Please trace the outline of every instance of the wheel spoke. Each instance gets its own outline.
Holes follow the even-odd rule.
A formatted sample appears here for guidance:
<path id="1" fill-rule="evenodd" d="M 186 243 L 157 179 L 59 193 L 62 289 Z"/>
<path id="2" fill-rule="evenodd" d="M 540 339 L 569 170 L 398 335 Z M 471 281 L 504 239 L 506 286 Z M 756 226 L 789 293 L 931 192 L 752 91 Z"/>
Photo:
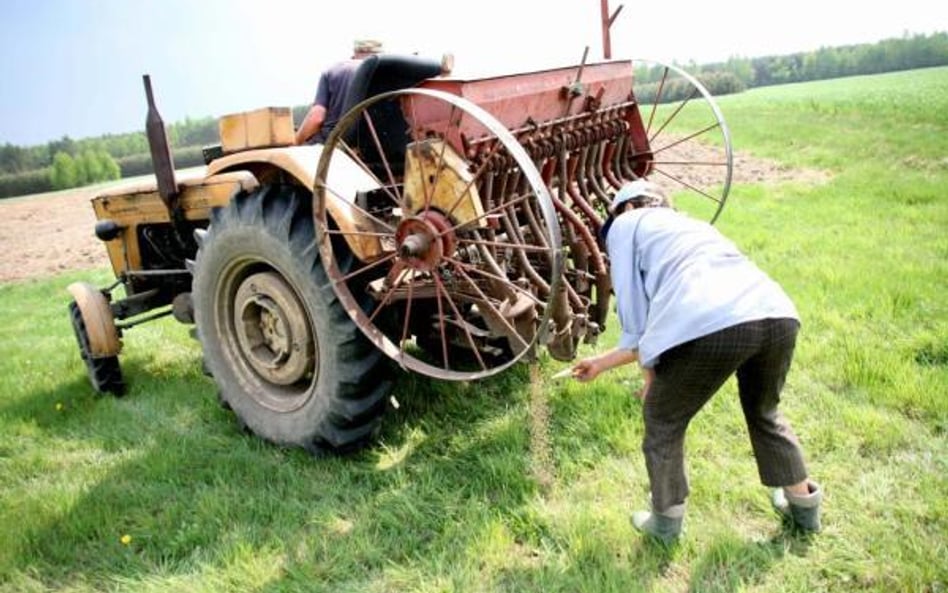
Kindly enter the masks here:
<path id="1" fill-rule="evenodd" d="M 408 283 L 408 294 L 405 306 L 405 317 L 401 337 L 399 343 L 399 348 L 402 353 L 404 350 L 404 345 L 408 338 L 408 331 L 410 324 L 411 312 L 413 297 L 413 291 L 414 281 Z"/>
<path id="2" fill-rule="evenodd" d="M 446 214 L 449 218 L 462 202 L 464 198 L 469 192 L 471 188 L 480 178 L 484 172 L 502 144 L 496 141 L 487 153 L 486 157 L 483 157 L 482 162 L 464 189 L 459 195 Z"/>
<path id="3" fill-rule="evenodd" d="M 443 369 L 449 370 L 448 349 L 446 338 L 445 318 L 443 308 L 441 294 L 442 288 L 440 282 L 435 282 L 436 291 L 435 298 L 437 303 L 438 313 L 438 318 L 439 322 L 443 361 Z"/>
<path id="4" fill-rule="evenodd" d="M 439 277 L 435 274 L 433 277 L 437 286 L 440 286 L 445 298 L 455 315 L 458 321 L 458 325 L 462 328 L 472 351 L 480 364 L 482 370 L 487 370 L 487 366 L 484 362 L 481 356 L 473 337 L 468 329 L 464 319 L 450 295 L 444 287 Z"/>
<path id="5" fill-rule="evenodd" d="M 694 88 L 690 96 L 686 99 L 680 102 L 676 108 L 665 120 L 662 125 L 649 139 L 649 143 L 653 142 L 662 132 L 681 112 L 688 103 L 699 94 L 699 89 Z"/>
<path id="6" fill-rule="evenodd" d="M 416 161 L 421 164 L 422 160 L 419 154 L 420 144 L 421 139 L 413 136 L 414 140 L 411 144 L 411 150 Z M 421 176 L 422 192 L 425 197 L 426 211 L 427 208 L 429 192 L 427 180 L 427 175 L 422 174 Z M 414 100 L 410 100 L 409 103 L 413 121 L 418 121 Z"/>
<path id="7" fill-rule="evenodd" d="M 361 207 L 353 201 L 348 200 L 340 194 L 330 187 L 322 183 L 322 187 L 324 188 L 334 195 L 341 201 L 353 208 L 382 227 L 388 230 L 393 234 L 395 233 L 395 228 L 390 225 Z M 318 185 L 321 182 L 317 182 Z"/>
<path id="8" fill-rule="evenodd" d="M 653 154 L 657 154 L 675 147 L 688 141 L 696 138 L 720 127 L 720 122 L 716 122 L 707 127 L 675 141 L 660 148 L 651 150 Z"/>
<path id="9" fill-rule="evenodd" d="M 491 241 L 472 239 L 462 237 L 458 237 L 458 242 L 468 243 L 481 246 L 503 248 L 508 248 L 531 252 L 538 252 L 545 253 L 549 252 L 549 247 L 543 246 L 538 246 L 526 244 L 519 244 L 496 241 Z"/>
<path id="10" fill-rule="evenodd" d="M 530 298 L 537 305 L 545 306 L 545 302 L 539 299 L 529 291 L 512 282 L 507 278 L 490 273 L 472 265 L 454 258 L 447 257 L 444 259 L 448 262 L 461 267 L 470 272 L 478 274 L 492 280 L 504 283 L 510 288 Z"/>
<path id="11" fill-rule="evenodd" d="M 507 208 L 515 205 L 528 199 L 533 193 L 520 195 L 507 202 L 499 205 L 487 211 L 473 219 L 451 227 L 439 233 L 439 237 L 462 228 L 463 227 L 497 214 Z"/>
<path id="12" fill-rule="evenodd" d="M 358 154 L 350 147 L 344 141 L 340 141 L 342 145 L 342 149 L 360 168 L 364 172 L 372 178 L 372 179 L 383 191 L 396 206 L 401 207 L 401 202 L 399 197 L 393 194 L 389 189 L 368 166 Z"/>
<path id="13" fill-rule="evenodd" d="M 719 204 L 720 204 L 724 201 L 715 197 L 703 190 L 688 182 L 681 178 L 656 167 L 654 171 L 705 197 Z"/>
<path id="14" fill-rule="evenodd" d="M 329 235 L 349 236 L 366 237 L 391 238 L 393 233 L 388 233 L 364 231 L 347 231 L 331 229 L 328 229 L 323 232 Z"/>
<path id="15" fill-rule="evenodd" d="M 340 283 L 344 283 L 351 279 L 380 266 L 396 258 L 398 253 L 392 253 L 375 261 L 368 265 L 362 267 L 355 271 L 335 279 L 331 279 L 329 283 L 325 284 L 322 288 L 338 286 Z"/>
<path id="16" fill-rule="evenodd" d="M 650 109 L 648 121 L 646 128 L 646 135 L 648 136 L 651 130 L 654 119 L 664 91 L 664 86 L 667 80 L 669 68 L 665 66 L 658 90 Z"/>
<path id="17" fill-rule="evenodd" d="M 390 164 L 381 145 L 372 117 L 368 109 L 363 112 L 364 119 L 370 131 L 373 141 L 384 166 L 390 182 L 391 187 L 395 189 L 396 195 L 396 204 L 400 207 L 404 207 L 404 200 L 398 190 L 398 185 L 395 180 Z"/>
<path id="18" fill-rule="evenodd" d="M 516 337 L 517 341 L 525 348 L 529 348 L 529 345 L 509 322 L 505 316 L 493 305 L 474 280 L 464 271 L 462 267 L 455 265 L 454 267 L 475 290 L 482 301 L 492 312 L 496 318 L 500 320 L 512 335 Z"/>
<path id="19" fill-rule="evenodd" d="M 376 307 L 368 318 L 368 323 L 373 323 L 377 315 L 389 302 L 396 291 L 393 283 L 383 299 Z M 396 261 L 389 273 L 386 277 L 393 278 L 397 281 L 398 277 L 407 268 L 400 262 Z M 409 286 L 413 285 L 409 282 Z"/>
<path id="20" fill-rule="evenodd" d="M 426 209 L 427 211 L 427 202 L 429 193 L 427 177 L 423 172 L 420 177 L 421 177 L 422 192 L 425 197 Z M 422 159 L 419 153 L 420 145 L 416 142 L 411 144 L 410 148 L 415 159 L 420 165 Z"/>
<path id="21" fill-rule="evenodd" d="M 426 191 L 425 201 L 423 211 L 427 212 L 430 208 L 441 172 L 445 165 L 445 154 L 448 143 L 442 140 L 441 148 L 436 169 L 436 180 Z M 457 108 L 453 105 L 449 117 L 449 126 L 458 127 L 460 120 L 453 121 L 456 116 Z"/>
<path id="22" fill-rule="evenodd" d="M 429 211 L 434 195 L 435 191 L 440 180 L 440 175 L 444 167 L 444 157 L 447 146 L 447 142 L 441 142 L 441 148 L 438 159 L 438 164 L 435 170 L 435 180 L 428 189 L 428 193 L 425 197 L 423 212 Z"/>
<path id="23" fill-rule="evenodd" d="M 668 161 L 664 160 L 660 161 L 656 160 L 651 162 L 655 165 L 687 166 L 699 166 L 722 167 L 727 167 L 727 161 Z"/>

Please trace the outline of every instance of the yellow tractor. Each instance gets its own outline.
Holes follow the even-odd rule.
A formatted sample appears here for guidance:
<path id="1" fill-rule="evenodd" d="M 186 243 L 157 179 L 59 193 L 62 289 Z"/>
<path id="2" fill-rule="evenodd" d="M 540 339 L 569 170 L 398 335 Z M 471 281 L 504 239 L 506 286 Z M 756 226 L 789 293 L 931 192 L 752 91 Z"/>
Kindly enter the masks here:
<path id="1" fill-rule="evenodd" d="M 491 376 L 546 349 L 557 360 L 572 360 L 581 341 L 593 342 L 606 326 L 611 293 L 608 264 L 598 235 L 610 197 L 624 182 L 647 176 L 675 194 L 679 205 L 713 221 L 723 208 L 730 186 L 732 159 L 728 129 L 712 97 L 698 81 L 673 66 L 658 66 L 647 103 L 637 101 L 632 60 L 611 60 L 533 72 L 472 79 L 440 76 L 441 62 L 416 56 L 374 55 L 361 63 L 348 94 L 346 112 L 323 145 L 293 146 L 294 129 L 290 109 L 272 107 L 220 119 L 221 144 L 205 150 L 206 169 L 196 177 L 178 178 L 146 75 L 149 112 L 147 127 L 156 174 L 154 183 L 102 193 L 93 199 L 97 236 L 105 242 L 117 282 L 101 290 L 85 283 L 72 284 L 70 311 L 82 356 L 95 390 L 120 394 L 125 386 L 118 359 L 124 336 L 136 325 L 167 315 L 195 327 L 206 367 L 226 404 L 250 431 L 271 442 L 319 451 L 348 451 L 370 442 L 390 401 L 397 371 L 417 372 L 440 380 L 471 381 Z M 692 89 L 689 95 L 668 104 L 662 94 L 674 82 Z"/>

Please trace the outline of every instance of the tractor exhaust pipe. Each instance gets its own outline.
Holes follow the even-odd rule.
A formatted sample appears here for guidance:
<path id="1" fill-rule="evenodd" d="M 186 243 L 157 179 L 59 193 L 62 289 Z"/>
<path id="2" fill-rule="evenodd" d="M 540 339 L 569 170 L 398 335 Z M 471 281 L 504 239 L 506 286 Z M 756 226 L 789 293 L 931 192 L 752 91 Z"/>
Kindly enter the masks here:
<path id="1" fill-rule="evenodd" d="M 176 181 L 172 153 L 169 145 L 165 126 L 155 104 L 149 75 L 145 74 L 143 78 L 148 106 L 146 121 L 146 132 L 159 192 L 161 198 L 169 212 L 173 221 L 176 219 L 175 212 L 177 208 L 178 187 Z"/>
<path id="2" fill-rule="evenodd" d="M 168 212 L 170 221 L 174 232 L 173 236 L 182 252 L 190 254 L 193 250 L 194 243 L 190 236 L 183 211 L 179 202 L 179 190 L 175 175 L 173 157 L 168 140 L 166 128 L 155 104 L 149 75 L 145 74 L 143 78 L 148 106 L 146 121 L 146 133 L 160 197 Z"/>

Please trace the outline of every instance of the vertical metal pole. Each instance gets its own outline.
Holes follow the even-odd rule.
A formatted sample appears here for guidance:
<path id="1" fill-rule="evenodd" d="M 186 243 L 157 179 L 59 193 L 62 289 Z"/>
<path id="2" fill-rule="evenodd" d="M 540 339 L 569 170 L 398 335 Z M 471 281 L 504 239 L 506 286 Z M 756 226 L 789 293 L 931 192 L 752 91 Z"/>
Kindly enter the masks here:
<path id="1" fill-rule="evenodd" d="M 601 0 L 601 23 L 602 31 L 603 53 L 604 59 L 611 59 L 611 43 L 610 34 L 609 11 L 609 0 Z"/>
<path id="2" fill-rule="evenodd" d="M 154 170 L 156 177 L 159 194 L 169 211 L 174 211 L 178 192 L 172 155 L 165 126 L 156 106 L 149 75 L 145 74 L 143 78 L 147 101 L 146 130 Z"/>
<path id="3" fill-rule="evenodd" d="M 611 43 L 610 30 L 612 25 L 624 6 L 620 4 L 613 14 L 609 15 L 609 0 L 601 0 L 601 19 L 603 46 L 603 53 L 604 59 L 611 59 Z"/>
<path id="4" fill-rule="evenodd" d="M 144 74 L 143 79 L 148 107 L 146 118 L 146 134 L 149 145 L 160 198 L 167 208 L 176 240 L 183 253 L 192 253 L 191 248 L 193 242 L 186 241 L 186 237 L 190 234 L 185 223 L 184 213 L 179 204 L 179 191 L 176 179 L 172 153 L 168 139 L 166 128 L 156 106 L 151 86 L 150 75 Z"/>

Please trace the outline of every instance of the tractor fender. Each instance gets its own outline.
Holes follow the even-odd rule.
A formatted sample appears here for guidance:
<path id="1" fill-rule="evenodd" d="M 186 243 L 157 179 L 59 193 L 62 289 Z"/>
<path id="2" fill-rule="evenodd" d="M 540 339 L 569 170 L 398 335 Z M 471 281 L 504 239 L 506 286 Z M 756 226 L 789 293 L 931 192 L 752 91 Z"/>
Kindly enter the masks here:
<path id="1" fill-rule="evenodd" d="M 326 207 L 330 215 L 344 235 L 354 255 L 363 261 L 377 257 L 382 249 L 377 240 L 366 241 L 364 236 L 358 236 L 364 216 L 353 203 L 358 193 L 371 191 L 380 188 L 379 182 L 346 154 L 340 152 L 333 156 L 331 167 L 327 177 L 327 184 L 333 191 L 325 193 L 328 197 Z M 269 178 L 277 177 L 281 172 L 291 175 L 300 185 L 313 190 L 317 167 L 323 149 L 323 145 L 309 145 L 256 149 L 230 154 L 213 161 L 207 167 L 207 177 L 228 171 L 245 170 L 251 172 L 261 184 L 267 183 Z"/>
<path id="2" fill-rule="evenodd" d="M 122 344 L 109 303 L 102 291 L 85 282 L 76 282 L 69 285 L 67 289 L 74 298 L 84 323 L 89 342 L 90 355 L 94 358 L 99 358 L 117 356 L 122 348 Z"/>

